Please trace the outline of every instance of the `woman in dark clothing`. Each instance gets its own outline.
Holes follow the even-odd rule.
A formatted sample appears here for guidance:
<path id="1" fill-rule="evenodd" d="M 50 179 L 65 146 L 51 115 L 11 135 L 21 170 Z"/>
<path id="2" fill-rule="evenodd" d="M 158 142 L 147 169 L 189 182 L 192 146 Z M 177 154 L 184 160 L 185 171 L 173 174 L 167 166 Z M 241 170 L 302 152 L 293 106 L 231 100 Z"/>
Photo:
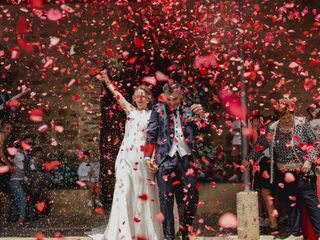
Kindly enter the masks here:
<path id="1" fill-rule="evenodd" d="M 262 228 L 262 232 L 266 230 L 268 233 L 271 232 L 271 234 L 275 235 L 279 234 L 278 223 L 276 216 L 274 196 L 275 190 L 274 185 L 270 183 L 270 164 L 271 162 L 268 149 L 266 149 L 258 160 L 258 168 L 254 172 L 253 182 L 252 186 L 253 190 L 258 191 L 260 196 L 262 200 L 261 205 L 261 209 L 265 209 L 267 213 L 268 219 L 268 228 Z M 258 116 L 251 119 L 251 124 L 254 131 L 253 142 L 254 144 L 259 136 L 260 129 L 263 129 L 271 121 L 271 118 L 266 118 L 262 116 Z M 262 221 L 260 226 L 265 227 L 264 221 Z"/>
<path id="2" fill-rule="evenodd" d="M 257 161 L 265 149 L 269 148 L 270 160 L 270 182 L 278 185 L 282 197 L 284 196 L 291 202 L 289 212 L 289 219 L 291 227 L 291 235 L 287 239 L 303 239 L 301 225 L 302 208 L 304 203 L 305 204 L 312 223 L 313 228 L 320 240 L 320 210 L 318 207 L 319 202 L 317 197 L 315 183 L 315 175 L 312 169 L 316 164 L 315 159 L 317 152 L 313 145 L 316 139 L 310 124 L 305 118 L 294 116 L 294 102 L 289 99 L 281 99 L 278 103 L 277 110 L 281 119 L 270 124 L 265 134 L 260 136 L 257 141 L 254 148 L 249 155 L 247 160 L 243 160 L 243 165 L 247 167 L 249 164 L 249 160 Z M 276 168 L 280 171 L 275 171 Z"/>

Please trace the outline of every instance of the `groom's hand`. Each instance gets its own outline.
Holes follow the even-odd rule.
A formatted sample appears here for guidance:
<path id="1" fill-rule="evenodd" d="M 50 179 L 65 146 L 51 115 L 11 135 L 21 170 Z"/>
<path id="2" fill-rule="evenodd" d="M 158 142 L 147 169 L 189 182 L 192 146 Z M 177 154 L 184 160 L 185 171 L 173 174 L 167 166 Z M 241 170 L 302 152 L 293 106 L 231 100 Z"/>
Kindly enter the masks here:
<path id="1" fill-rule="evenodd" d="M 248 168 L 250 166 L 250 162 L 247 160 L 242 160 L 241 165 L 245 167 L 246 168 Z"/>
<path id="2" fill-rule="evenodd" d="M 158 168 L 154 160 L 148 159 L 146 161 L 148 167 L 150 171 L 150 172 L 155 173 L 158 171 Z"/>
<path id="3" fill-rule="evenodd" d="M 198 115 L 202 118 L 205 118 L 206 116 L 206 114 L 201 104 L 193 104 L 191 107 L 191 109 L 194 113 Z"/>

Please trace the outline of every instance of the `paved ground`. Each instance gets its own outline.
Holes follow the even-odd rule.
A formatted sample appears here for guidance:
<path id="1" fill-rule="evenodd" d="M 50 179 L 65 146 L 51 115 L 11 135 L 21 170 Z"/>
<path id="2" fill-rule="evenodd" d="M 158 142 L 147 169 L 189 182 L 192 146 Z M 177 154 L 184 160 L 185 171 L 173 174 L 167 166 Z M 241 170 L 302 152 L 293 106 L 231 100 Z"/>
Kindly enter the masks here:
<path id="1" fill-rule="evenodd" d="M 22 239 L 25 237 L 31 237 L 35 236 L 40 233 L 47 237 L 54 237 L 58 234 L 62 236 L 86 236 L 86 232 L 88 232 L 92 229 L 106 224 L 107 222 L 108 216 L 101 216 L 94 215 L 90 216 L 83 217 L 73 216 L 55 216 L 45 217 L 36 221 L 32 222 L 27 222 L 25 225 L 17 227 L 14 223 L 4 223 L 0 221 L 0 237 L 12 237 L 18 239 Z M 196 222 L 195 224 L 195 228 L 201 230 L 201 236 L 206 237 L 218 236 L 223 234 L 226 236 L 233 235 L 237 234 L 235 230 L 226 230 L 220 231 L 217 227 L 207 230 L 204 226 L 204 224 L 200 224 Z M 216 216 L 205 218 L 208 225 L 213 226 L 217 226 L 216 221 Z"/>
<path id="2" fill-rule="evenodd" d="M 48 237 L 54 237 L 58 234 L 62 236 L 86 236 L 85 233 L 89 231 L 93 228 L 104 225 L 107 221 L 105 217 L 93 215 L 93 216 L 82 217 L 80 218 L 75 216 L 73 217 L 48 217 L 40 219 L 34 222 L 27 222 L 25 225 L 17 227 L 15 224 L 9 223 L 3 224 L 0 220 L 0 237 L 8 239 L 10 238 L 15 239 L 23 239 L 26 237 L 32 237 L 37 235 L 41 233 Z M 74 239 L 80 239 L 79 238 L 72 238 Z"/>
<path id="3" fill-rule="evenodd" d="M 201 237 L 193 238 L 193 240 L 230 240 L 237 239 L 237 237 L 236 236 L 233 236 L 229 237 Z M 91 238 L 89 237 L 66 237 L 62 239 L 69 240 L 91 240 Z M 33 240 L 36 238 L 14 238 L 8 237 L 10 238 L 0 238 L 0 239 L 7 240 Z M 270 236 L 262 236 L 261 235 L 260 240 L 269 240 L 274 239 Z M 52 240 L 57 238 L 45 238 L 45 240 Z"/>
<path id="4" fill-rule="evenodd" d="M 72 240 L 91 240 L 91 238 L 86 236 L 86 232 L 90 231 L 93 228 L 101 226 L 106 224 L 107 220 L 107 216 L 102 217 L 102 216 L 93 215 L 93 216 L 82 217 L 80 218 L 76 216 L 72 217 L 64 217 L 60 216 L 52 217 L 48 217 L 38 220 L 34 222 L 27 223 L 24 226 L 18 227 L 11 223 L 4 223 L 0 221 L 0 239 L 11 240 L 35 240 L 36 233 L 37 234 L 42 233 L 47 236 L 46 240 L 53 239 L 58 239 L 53 237 L 58 233 L 65 237 L 59 239 Z M 200 223 L 200 225 L 196 223 L 196 228 L 201 228 L 202 234 L 201 232 L 202 237 L 193 238 L 193 240 L 224 240 L 222 239 L 230 240 L 237 239 L 235 231 L 219 231 L 218 229 L 210 231 L 206 231 Z M 270 240 L 274 238 L 271 236 L 261 236 L 260 240 Z M 212 226 L 216 226 L 215 219 L 205 219 L 212 223 Z M 222 234 L 229 237 L 212 237 L 221 235 Z M 234 236 L 227 236 L 231 234 Z"/>
<path id="5" fill-rule="evenodd" d="M 66 240 L 92 240 L 91 238 L 87 237 L 66 237 L 62 239 Z M 0 238 L 0 239 L 7 240 L 35 240 L 35 238 L 13 238 L 9 237 L 7 238 Z M 52 239 L 56 240 L 58 238 L 45 238 L 45 240 L 54 240 Z"/>
<path id="6" fill-rule="evenodd" d="M 87 237 L 67 237 L 63 238 L 63 240 L 92 240 L 91 238 Z M 0 238 L 0 239 L 7 240 L 35 240 L 35 238 L 20 238 L 22 237 L 18 238 L 9 237 L 7 238 Z M 58 238 L 46 238 L 43 240 L 54 240 L 52 239 L 56 240 Z"/>

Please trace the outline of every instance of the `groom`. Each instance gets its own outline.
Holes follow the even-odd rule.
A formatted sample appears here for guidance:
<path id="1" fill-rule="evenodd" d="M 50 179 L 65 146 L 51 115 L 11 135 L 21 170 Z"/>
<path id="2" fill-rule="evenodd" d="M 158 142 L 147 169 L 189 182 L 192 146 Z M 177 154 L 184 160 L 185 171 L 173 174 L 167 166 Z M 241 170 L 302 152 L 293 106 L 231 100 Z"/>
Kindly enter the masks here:
<path id="1" fill-rule="evenodd" d="M 180 227 L 182 234 L 182 240 L 188 240 L 188 234 L 192 229 L 193 220 L 196 212 L 198 200 L 197 180 L 195 163 L 199 158 L 196 147 L 196 130 L 206 125 L 204 120 L 205 114 L 200 104 L 195 104 L 190 107 L 184 106 L 182 104 L 183 93 L 180 84 L 176 82 L 169 82 L 163 88 L 164 94 L 166 98 L 166 103 L 153 106 L 147 131 L 146 145 L 155 146 L 155 152 L 154 159 L 151 159 L 152 155 L 151 151 L 145 152 L 145 159 L 151 172 L 156 173 L 157 182 L 159 189 L 160 209 L 164 217 L 163 225 L 164 237 L 165 240 L 175 240 L 175 234 L 173 208 L 175 196 L 179 209 L 183 209 L 183 214 L 180 218 Z"/>

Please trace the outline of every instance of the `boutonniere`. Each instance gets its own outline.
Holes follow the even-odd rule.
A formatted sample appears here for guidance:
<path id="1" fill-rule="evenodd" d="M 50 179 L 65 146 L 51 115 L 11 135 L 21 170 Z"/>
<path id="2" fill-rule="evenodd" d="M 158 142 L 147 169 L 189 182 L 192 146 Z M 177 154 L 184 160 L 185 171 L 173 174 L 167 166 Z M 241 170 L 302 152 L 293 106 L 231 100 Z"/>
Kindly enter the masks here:
<path id="1" fill-rule="evenodd" d="M 192 122 L 198 119 L 198 118 L 199 117 L 194 114 L 193 113 L 191 110 L 185 111 L 187 110 L 183 110 L 183 114 L 182 115 L 183 119 L 187 122 Z"/>

